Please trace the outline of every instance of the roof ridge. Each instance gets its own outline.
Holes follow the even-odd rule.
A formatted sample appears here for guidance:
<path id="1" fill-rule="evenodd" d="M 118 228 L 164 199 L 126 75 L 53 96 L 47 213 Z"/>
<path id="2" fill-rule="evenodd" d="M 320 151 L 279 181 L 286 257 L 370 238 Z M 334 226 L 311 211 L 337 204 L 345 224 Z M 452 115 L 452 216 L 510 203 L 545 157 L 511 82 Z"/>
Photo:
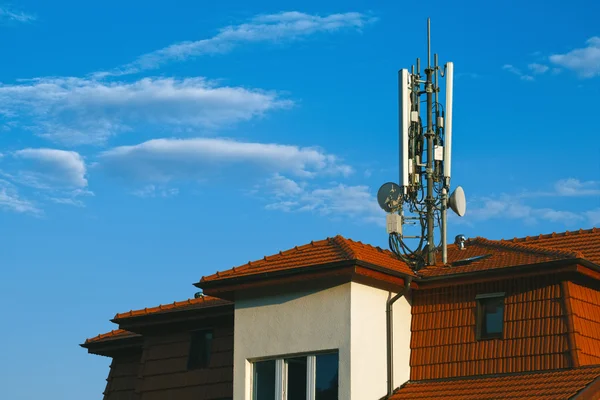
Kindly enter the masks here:
<path id="1" fill-rule="evenodd" d="M 526 251 L 532 253 L 540 253 L 546 255 L 567 257 L 568 258 L 584 258 L 583 254 L 579 251 L 570 251 L 539 246 L 514 242 L 501 239 L 500 241 L 487 239 L 482 237 L 477 237 L 469 240 L 471 241 L 485 245 L 499 247 L 514 251 Z"/>
<path id="2" fill-rule="evenodd" d="M 351 239 L 347 239 L 340 235 L 336 235 L 335 237 L 331 239 L 331 242 L 335 244 L 342 252 L 348 260 L 353 260 L 358 258 L 357 255 L 348 243 Z"/>
<path id="3" fill-rule="evenodd" d="M 190 298 L 180 301 L 175 301 L 172 303 L 167 303 L 159 304 L 158 306 L 148 307 L 116 314 L 114 319 L 119 319 L 136 316 L 147 315 L 169 311 L 174 309 L 191 305 L 202 304 L 209 302 L 218 302 L 220 301 L 228 303 L 230 301 L 217 297 L 205 295 L 197 298 Z"/>
<path id="4" fill-rule="evenodd" d="M 88 343 L 95 342 L 109 338 L 120 336 L 138 335 L 136 333 L 122 329 L 116 329 L 105 333 L 99 334 L 91 338 L 86 339 L 85 341 L 86 345 Z"/>
<path id="5" fill-rule="evenodd" d="M 500 239 L 504 241 L 520 242 L 524 241 L 526 242 L 557 237 L 575 235 L 580 235 L 596 233 L 600 232 L 600 228 L 593 227 L 588 229 L 583 229 L 581 228 L 577 230 L 571 231 L 567 230 L 563 232 L 554 232 L 546 234 L 540 234 L 535 236 L 515 237 L 511 239 Z"/>

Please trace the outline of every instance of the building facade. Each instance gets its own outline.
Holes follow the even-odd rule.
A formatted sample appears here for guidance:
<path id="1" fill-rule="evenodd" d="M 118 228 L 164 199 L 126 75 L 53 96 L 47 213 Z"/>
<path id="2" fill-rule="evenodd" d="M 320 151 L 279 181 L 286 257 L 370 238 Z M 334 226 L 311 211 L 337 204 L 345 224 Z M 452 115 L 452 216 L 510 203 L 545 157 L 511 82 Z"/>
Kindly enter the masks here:
<path id="1" fill-rule="evenodd" d="M 414 271 L 388 251 L 337 236 L 291 249 L 244 265 L 203 277 L 196 285 L 204 291 L 202 296 L 186 301 L 119 314 L 112 320 L 120 329 L 87 340 L 83 345 L 89 352 L 113 358 L 103 399 L 233 399 L 238 400 L 429 399 L 450 398 L 471 399 L 529 398 L 566 399 L 600 398 L 600 229 L 594 229 L 500 241 L 477 238 L 467 240 L 465 248 L 449 246 L 449 263 Z"/>

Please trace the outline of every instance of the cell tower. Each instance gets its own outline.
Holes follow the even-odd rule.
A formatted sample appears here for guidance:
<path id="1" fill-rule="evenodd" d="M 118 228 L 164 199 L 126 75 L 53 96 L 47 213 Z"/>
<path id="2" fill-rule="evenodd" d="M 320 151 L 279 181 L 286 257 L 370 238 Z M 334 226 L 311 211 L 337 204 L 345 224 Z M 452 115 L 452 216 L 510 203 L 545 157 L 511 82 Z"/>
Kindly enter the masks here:
<path id="1" fill-rule="evenodd" d="M 400 166 L 399 184 L 390 182 L 382 185 L 378 192 L 377 196 L 380 207 L 387 212 L 387 227 L 390 249 L 400 258 L 417 270 L 424 266 L 436 264 L 436 254 L 441 251 L 443 264 L 447 264 L 447 240 L 446 235 L 447 223 L 446 212 L 449 207 L 461 217 L 466 213 L 466 202 L 464 192 L 460 185 L 449 197 L 451 174 L 453 84 L 454 64 L 449 62 L 442 67 L 438 65 L 438 55 L 434 53 L 433 66 L 431 61 L 430 18 L 427 23 L 427 64 L 422 77 L 419 57 L 409 71 L 402 68 L 398 73 Z M 405 225 L 416 225 L 421 234 L 415 235 L 404 235 L 403 230 Z M 439 77 L 445 78 L 445 105 L 439 102 L 440 90 Z M 434 232 L 436 227 L 441 231 L 441 243 L 436 246 Z"/>

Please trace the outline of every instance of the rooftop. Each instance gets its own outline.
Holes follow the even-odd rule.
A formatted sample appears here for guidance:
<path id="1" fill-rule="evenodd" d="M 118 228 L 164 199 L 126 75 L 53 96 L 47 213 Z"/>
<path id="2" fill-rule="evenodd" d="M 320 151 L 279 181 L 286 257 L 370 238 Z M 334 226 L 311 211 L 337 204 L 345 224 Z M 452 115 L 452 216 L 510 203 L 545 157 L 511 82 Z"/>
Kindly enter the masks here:
<path id="1" fill-rule="evenodd" d="M 401 400 L 405 399 L 418 400 L 457 399 L 463 400 L 530 399 L 545 400 L 568 399 L 581 393 L 592 394 L 597 393 L 600 376 L 600 366 L 590 366 L 569 369 L 540 372 L 459 378 L 438 380 L 410 381 L 401 386 L 390 399 L 393 400 Z"/>
<path id="2" fill-rule="evenodd" d="M 167 304 L 162 304 L 158 306 L 130 311 L 116 314 L 114 318 L 116 322 L 126 319 L 135 317 L 144 316 L 191 309 L 196 309 L 213 307 L 232 304 L 231 302 L 215 297 L 203 295 L 197 298 L 184 300 L 185 301 L 177 301 Z"/>
<path id="3" fill-rule="evenodd" d="M 308 268 L 343 262 L 361 262 L 393 272 L 417 278 L 424 278 L 441 276 L 543 263 L 562 260 L 584 259 L 593 263 L 600 264 L 600 229 L 594 228 L 586 230 L 582 230 L 506 240 L 494 240 L 478 237 L 467 240 L 465 249 L 461 250 L 454 244 L 448 246 L 448 265 L 441 264 L 441 254 L 437 254 L 438 264 L 424 268 L 415 273 L 407 264 L 400 260 L 390 251 L 345 238 L 340 235 L 300 246 L 235 267 L 203 277 L 199 283 L 223 281 L 233 278 L 240 278 L 267 272 L 278 272 Z"/>
<path id="4" fill-rule="evenodd" d="M 271 272 L 318 266 L 328 264 L 355 261 L 360 261 L 395 272 L 411 276 L 415 275 L 408 265 L 401 261 L 390 251 L 348 239 L 339 235 L 325 240 L 313 241 L 306 245 L 298 246 L 271 256 L 264 256 L 262 260 L 250 261 L 245 264 L 201 278 L 201 282 L 208 282 L 258 274 L 264 272 Z"/>

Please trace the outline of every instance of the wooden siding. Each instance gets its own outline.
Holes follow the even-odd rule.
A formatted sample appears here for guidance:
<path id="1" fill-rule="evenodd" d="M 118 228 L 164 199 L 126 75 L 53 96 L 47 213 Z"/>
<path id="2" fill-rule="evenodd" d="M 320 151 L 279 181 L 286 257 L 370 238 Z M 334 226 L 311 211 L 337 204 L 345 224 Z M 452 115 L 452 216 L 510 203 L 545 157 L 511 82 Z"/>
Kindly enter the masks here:
<path id="1" fill-rule="evenodd" d="M 103 399 L 106 400 L 139 400 L 139 395 L 135 393 L 135 386 L 139 368 L 141 352 L 122 355 L 115 355 L 112 360 Z"/>
<path id="2" fill-rule="evenodd" d="M 232 316 L 205 322 L 188 330 L 170 333 L 145 334 L 142 361 L 136 386 L 136 391 L 140 396 L 140 400 L 162 400 L 166 399 L 189 400 L 202 400 L 231 399 L 233 395 L 233 319 Z M 187 370 L 188 357 L 192 330 L 213 328 L 212 352 L 208 368 L 195 370 Z"/>
<path id="3" fill-rule="evenodd" d="M 572 360 L 568 340 L 566 315 L 562 301 L 560 282 L 553 277 L 536 277 L 415 291 L 413 296 L 411 352 L 411 380 L 435 379 L 465 376 L 546 370 L 572 367 Z M 503 339 L 476 340 L 476 294 L 505 292 L 504 335 Z"/>
<path id="4" fill-rule="evenodd" d="M 569 309 L 572 314 L 572 327 L 574 335 L 575 348 L 577 352 L 577 358 L 580 365 L 589 365 L 600 364 L 600 291 L 596 289 L 572 282 L 564 282 L 565 300 L 569 305 Z"/>

